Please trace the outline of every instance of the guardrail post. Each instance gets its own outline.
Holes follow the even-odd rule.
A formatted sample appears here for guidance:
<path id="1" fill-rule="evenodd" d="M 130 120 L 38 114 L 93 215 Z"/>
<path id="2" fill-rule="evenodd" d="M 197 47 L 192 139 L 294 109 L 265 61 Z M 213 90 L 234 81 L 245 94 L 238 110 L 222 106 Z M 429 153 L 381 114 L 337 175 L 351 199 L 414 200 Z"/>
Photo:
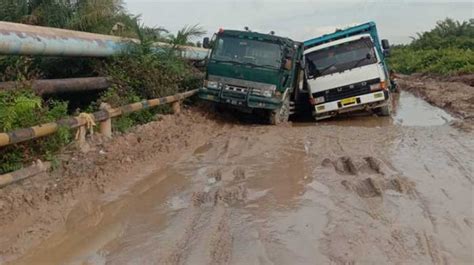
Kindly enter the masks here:
<path id="1" fill-rule="evenodd" d="M 112 124 L 110 116 L 105 120 L 100 122 L 99 127 L 100 133 L 105 136 L 109 138 L 113 137 L 112 136 Z M 112 109 L 110 105 L 106 103 L 101 103 L 100 108 L 102 110 L 108 111 L 107 112 L 108 114 L 110 109 Z"/>
<path id="2" fill-rule="evenodd" d="M 79 144 L 80 145 L 84 144 L 86 140 L 86 133 L 87 131 L 85 126 L 80 126 L 77 130 L 77 132 L 76 139 Z"/>
<path id="3" fill-rule="evenodd" d="M 174 114 L 176 114 L 180 113 L 181 109 L 181 108 L 180 104 L 181 105 L 180 101 L 176 101 L 172 103 L 172 109 Z"/>

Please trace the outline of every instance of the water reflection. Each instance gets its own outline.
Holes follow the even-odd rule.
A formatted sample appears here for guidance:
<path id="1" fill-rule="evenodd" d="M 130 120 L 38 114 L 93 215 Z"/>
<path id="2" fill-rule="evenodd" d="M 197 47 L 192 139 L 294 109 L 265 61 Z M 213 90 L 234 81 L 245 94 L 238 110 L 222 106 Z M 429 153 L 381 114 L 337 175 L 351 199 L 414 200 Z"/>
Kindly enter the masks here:
<path id="1" fill-rule="evenodd" d="M 392 117 L 379 117 L 371 112 L 363 111 L 359 111 L 348 114 L 342 114 L 332 118 L 316 122 L 308 115 L 303 115 L 294 118 L 292 126 L 296 127 L 300 127 L 320 125 L 350 126 L 359 127 L 379 127 L 395 125 L 408 126 L 437 126 L 445 124 L 454 120 L 454 118 L 443 110 L 432 105 L 410 93 L 402 91 L 400 94 L 393 94 L 392 109 Z"/>

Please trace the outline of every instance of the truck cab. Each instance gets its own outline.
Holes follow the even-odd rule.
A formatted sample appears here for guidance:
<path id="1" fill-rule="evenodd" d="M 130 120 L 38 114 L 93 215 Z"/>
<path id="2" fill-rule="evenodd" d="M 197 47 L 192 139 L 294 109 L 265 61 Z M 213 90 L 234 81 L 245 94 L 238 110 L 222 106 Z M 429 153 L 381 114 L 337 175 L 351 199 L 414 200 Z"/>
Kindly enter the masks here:
<path id="1" fill-rule="evenodd" d="M 303 44 L 290 39 L 269 34 L 265 34 L 249 31 L 225 30 L 221 29 L 214 36 L 212 41 L 204 39 L 203 44 L 211 49 L 207 61 L 204 85 L 199 91 L 198 95 L 202 99 L 214 102 L 220 105 L 251 113 L 263 113 L 271 124 L 276 124 L 287 121 L 292 109 L 291 103 L 295 88 L 300 83 L 298 79 L 302 57 L 303 51 Z"/>
<path id="2" fill-rule="evenodd" d="M 389 53 L 389 45 L 387 39 L 380 42 L 375 23 L 371 22 L 341 30 L 313 39 L 304 42 L 304 51 L 306 82 L 315 119 L 319 120 L 332 117 L 338 114 L 363 109 L 367 110 L 371 109 L 378 114 L 384 116 L 390 115 L 391 109 L 391 94 L 392 84 L 385 58 Z"/>

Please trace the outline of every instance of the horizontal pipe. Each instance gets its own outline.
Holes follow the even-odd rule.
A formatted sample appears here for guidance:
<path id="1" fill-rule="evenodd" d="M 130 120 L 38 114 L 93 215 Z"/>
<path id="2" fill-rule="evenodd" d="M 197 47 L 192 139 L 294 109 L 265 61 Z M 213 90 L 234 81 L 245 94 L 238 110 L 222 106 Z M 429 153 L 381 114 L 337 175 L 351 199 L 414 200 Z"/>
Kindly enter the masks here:
<path id="1" fill-rule="evenodd" d="M 46 136 L 55 133 L 60 127 L 64 127 L 72 129 L 86 125 L 87 121 L 79 117 L 67 117 L 69 118 L 62 119 L 58 121 L 27 128 L 19 129 L 6 133 L 0 133 L 0 147 L 23 142 L 33 139 Z M 123 106 L 108 110 L 102 110 L 92 113 L 94 122 L 104 121 L 110 118 L 156 106 L 174 102 L 190 97 L 196 94 L 198 90 L 192 90 L 186 92 L 171 96 L 148 100 Z"/>
<path id="2" fill-rule="evenodd" d="M 137 39 L 123 38 L 115 36 L 97 34 L 61 29 L 28 25 L 8 22 L 0 22 L 0 54 L 7 55 L 30 55 L 53 56 L 88 57 L 106 57 L 115 55 L 128 51 L 130 43 L 139 43 Z M 183 57 L 192 60 L 202 60 L 207 56 L 208 50 L 201 48 L 186 46 L 179 46 L 178 49 Z M 163 47 L 168 47 L 171 45 L 164 43 L 155 43 L 154 48 L 161 51 Z"/>
<path id="3" fill-rule="evenodd" d="M 4 82 L 0 82 L 0 91 L 5 90 L 13 90 L 21 88 L 31 88 L 37 95 L 53 94 L 71 92 L 101 90 L 107 89 L 110 85 L 108 78 L 104 77 L 87 77 L 85 78 L 78 78 L 56 79 L 48 79 L 40 80 L 24 81 L 22 82 L 18 81 Z"/>

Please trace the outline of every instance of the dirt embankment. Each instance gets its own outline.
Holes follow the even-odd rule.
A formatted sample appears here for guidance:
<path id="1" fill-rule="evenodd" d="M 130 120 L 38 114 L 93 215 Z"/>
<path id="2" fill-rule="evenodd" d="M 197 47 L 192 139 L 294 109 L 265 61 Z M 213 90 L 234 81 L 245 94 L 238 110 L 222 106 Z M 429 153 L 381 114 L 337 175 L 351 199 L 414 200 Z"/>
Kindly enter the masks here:
<path id="1" fill-rule="evenodd" d="M 398 81 L 401 89 L 408 91 L 424 99 L 430 103 L 446 110 L 460 118 L 471 125 L 474 124 L 474 74 L 457 76 L 447 77 L 435 77 L 419 75 L 401 76 Z"/>
<path id="2" fill-rule="evenodd" d="M 173 115 L 161 116 L 159 121 L 136 127 L 129 133 L 115 137 L 109 140 L 97 135 L 79 150 L 75 147 L 70 147 L 60 156 L 61 166 L 52 172 L 36 176 L 20 183 L 11 185 L 0 190 L 0 264 L 20 255 L 27 249 L 36 245 L 53 232 L 59 230 L 66 225 L 67 216 L 74 205 L 78 202 L 91 199 L 105 193 L 110 194 L 118 193 L 140 179 L 141 174 L 145 175 L 149 172 L 174 160 L 182 151 L 194 148 L 213 135 L 219 132 L 219 128 L 226 127 L 215 119 L 210 120 L 207 114 L 196 108 L 185 110 L 179 115 Z"/>

